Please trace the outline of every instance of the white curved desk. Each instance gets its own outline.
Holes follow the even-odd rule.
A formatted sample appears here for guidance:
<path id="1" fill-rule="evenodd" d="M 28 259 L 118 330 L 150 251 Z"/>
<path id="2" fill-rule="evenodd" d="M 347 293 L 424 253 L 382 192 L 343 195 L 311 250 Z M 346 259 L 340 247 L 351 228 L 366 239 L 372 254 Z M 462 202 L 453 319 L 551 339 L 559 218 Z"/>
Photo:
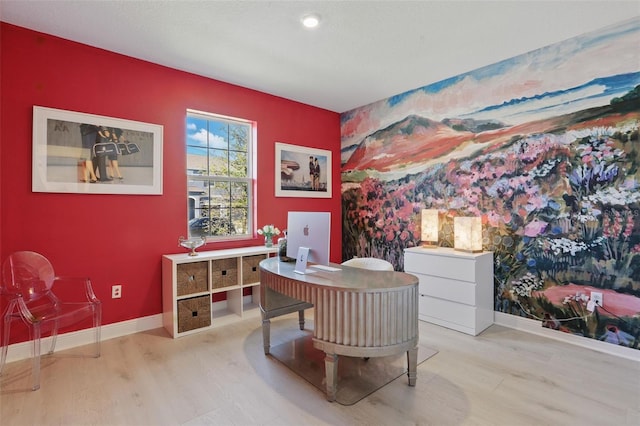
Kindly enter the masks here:
<path id="1" fill-rule="evenodd" d="M 260 306 L 263 320 L 262 324 L 265 353 L 269 354 L 270 336 L 269 318 L 314 306 L 313 346 L 325 352 L 325 367 L 327 400 L 334 401 L 337 388 L 337 364 L 339 355 L 358 357 L 382 357 L 407 352 L 409 386 L 414 386 L 416 381 L 418 330 L 418 278 L 406 273 L 391 271 L 374 271 L 332 264 L 341 270 L 335 272 L 321 271 L 303 275 L 294 272 L 294 264 L 281 262 L 276 257 L 260 261 Z"/>

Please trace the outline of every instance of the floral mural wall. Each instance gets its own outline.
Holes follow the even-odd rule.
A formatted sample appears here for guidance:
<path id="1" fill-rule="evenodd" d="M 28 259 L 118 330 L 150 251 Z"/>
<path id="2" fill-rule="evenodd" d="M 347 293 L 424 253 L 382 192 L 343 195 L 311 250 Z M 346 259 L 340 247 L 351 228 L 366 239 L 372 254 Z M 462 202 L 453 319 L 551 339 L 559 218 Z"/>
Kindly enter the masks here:
<path id="1" fill-rule="evenodd" d="M 454 216 L 482 216 L 484 249 L 494 252 L 495 311 L 541 320 L 542 326 L 637 349 L 640 345 L 640 99 L 640 17 L 344 113 L 341 118 L 342 155 L 343 259 L 359 256 L 382 257 L 392 262 L 397 270 L 403 270 L 403 249 L 420 244 L 420 209 L 437 208 L 441 216 L 440 245 L 453 246 L 452 223 Z M 588 304 L 591 292 L 603 293 L 601 308 Z"/>

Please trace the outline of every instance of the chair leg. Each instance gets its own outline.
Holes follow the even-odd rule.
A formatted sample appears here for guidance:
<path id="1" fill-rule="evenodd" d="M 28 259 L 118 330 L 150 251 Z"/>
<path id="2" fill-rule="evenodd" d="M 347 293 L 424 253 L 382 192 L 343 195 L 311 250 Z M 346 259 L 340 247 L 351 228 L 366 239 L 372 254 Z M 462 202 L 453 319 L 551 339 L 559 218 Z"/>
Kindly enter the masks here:
<path id="1" fill-rule="evenodd" d="M 6 361 L 9 343 L 11 318 L 11 315 L 14 310 L 16 306 L 16 301 L 11 301 L 5 312 L 4 316 L 3 331 L 2 339 L 0 342 L 0 347 L 1 351 L 0 356 L 0 374 L 1 376 Z"/>
<path id="2" fill-rule="evenodd" d="M 57 318 L 54 323 L 54 326 L 51 335 L 51 345 L 48 354 L 52 354 L 54 352 L 57 340 L 58 328 L 59 322 Z"/>
<path id="3" fill-rule="evenodd" d="M 1 376 L 6 361 L 9 343 L 10 329 L 9 322 L 9 318 L 5 318 L 5 322 L 4 323 L 2 340 L 0 350 L 1 348 L 0 359 L 0 374 Z"/>
<path id="4" fill-rule="evenodd" d="M 41 342 L 41 332 L 40 323 L 33 324 L 33 347 L 32 373 L 33 383 L 32 390 L 34 391 L 40 389 L 40 366 L 41 350 L 40 346 Z"/>
<path id="5" fill-rule="evenodd" d="M 93 324 L 96 332 L 95 337 L 95 356 L 96 358 L 100 357 L 101 353 L 101 319 L 102 313 L 100 304 L 94 308 L 95 310 L 93 320 Z"/>
<path id="6" fill-rule="evenodd" d="M 304 330 L 305 321 L 304 310 L 301 310 L 299 311 L 298 312 L 299 326 L 300 330 Z"/>

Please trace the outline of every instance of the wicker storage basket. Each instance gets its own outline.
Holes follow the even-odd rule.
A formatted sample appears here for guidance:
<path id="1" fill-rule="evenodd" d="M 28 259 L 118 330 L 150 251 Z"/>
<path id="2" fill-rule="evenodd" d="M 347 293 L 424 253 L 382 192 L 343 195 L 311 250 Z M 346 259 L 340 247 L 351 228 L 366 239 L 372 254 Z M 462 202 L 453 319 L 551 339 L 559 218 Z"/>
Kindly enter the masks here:
<path id="1" fill-rule="evenodd" d="M 177 265 L 177 275 L 176 279 L 177 287 L 177 295 L 182 296 L 201 292 L 205 292 L 209 290 L 208 285 L 208 262 L 204 261 L 202 262 L 187 263 Z"/>
<path id="2" fill-rule="evenodd" d="M 255 283 L 260 281 L 259 262 L 265 259 L 265 255 L 255 255 L 253 256 L 246 256 L 242 258 L 243 285 Z"/>
<path id="3" fill-rule="evenodd" d="M 212 285 L 213 289 L 217 289 L 225 287 L 238 285 L 238 271 L 237 269 L 238 265 L 237 258 L 232 258 L 228 259 L 224 259 L 212 260 Z"/>
<path id="4" fill-rule="evenodd" d="M 211 326 L 211 303 L 209 295 L 201 296 L 187 299 L 177 300 L 178 322 L 178 333 L 201 328 Z"/>

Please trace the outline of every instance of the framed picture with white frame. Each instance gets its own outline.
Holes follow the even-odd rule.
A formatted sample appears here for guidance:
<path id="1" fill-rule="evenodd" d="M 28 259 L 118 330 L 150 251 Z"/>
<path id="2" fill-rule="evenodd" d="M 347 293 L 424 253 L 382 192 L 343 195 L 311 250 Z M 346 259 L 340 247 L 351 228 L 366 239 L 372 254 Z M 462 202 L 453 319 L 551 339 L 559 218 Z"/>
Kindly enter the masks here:
<path id="1" fill-rule="evenodd" d="M 162 172 L 163 126 L 124 119 L 37 106 L 33 106 L 33 117 L 32 192 L 45 192 L 100 194 L 131 194 L 162 195 Z"/>
<path id="2" fill-rule="evenodd" d="M 275 183 L 277 197 L 295 197 L 332 198 L 332 151 L 276 142 Z"/>

